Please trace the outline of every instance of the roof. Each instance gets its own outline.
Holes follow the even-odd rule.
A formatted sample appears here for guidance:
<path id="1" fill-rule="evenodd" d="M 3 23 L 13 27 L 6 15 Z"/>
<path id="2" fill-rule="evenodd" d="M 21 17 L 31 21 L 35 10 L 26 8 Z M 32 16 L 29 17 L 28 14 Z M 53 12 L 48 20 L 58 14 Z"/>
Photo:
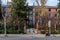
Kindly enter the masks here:
<path id="1" fill-rule="evenodd" d="M 57 9 L 57 7 L 55 6 L 45 6 L 46 8 Z M 35 6 L 35 8 L 40 8 L 42 6 Z M 33 8 L 33 6 L 28 6 L 31 8 Z"/>
<path id="2" fill-rule="evenodd" d="M 55 6 L 46 6 L 46 8 L 57 9 L 57 7 Z M 33 9 L 34 7 L 39 8 L 42 6 L 37 7 L 39 6 L 29 6 L 29 8 Z M 4 6 L 2 7 L 6 7 L 8 6 Z"/>
<path id="3" fill-rule="evenodd" d="M 57 7 L 55 6 L 46 6 L 46 8 L 50 8 L 55 9 L 56 8 L 57 10 Z"/>

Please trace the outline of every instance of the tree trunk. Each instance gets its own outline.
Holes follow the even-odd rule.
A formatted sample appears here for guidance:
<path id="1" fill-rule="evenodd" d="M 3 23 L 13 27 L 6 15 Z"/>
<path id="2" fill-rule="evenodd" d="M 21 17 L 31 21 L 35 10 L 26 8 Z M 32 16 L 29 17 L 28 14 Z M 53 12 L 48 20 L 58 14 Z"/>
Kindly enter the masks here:
<path id="1" fill-rule="evenodd" d="M 26 33 L 27 32 L 26 27 L 26 23 L 24 23 L 24 33 Z"/>
<path id="2" fill-rule="evenodd" d="M 56 24 L 54 24 L 54 28 L 56 32 Z"/>
<path id="3" fill-rule="evenodd" d="M 5 34 L 6 36 L 6 15 L 4 18 L 4 24 Z"/>
<path id="4" fill-rule="evenodd" d="M 39 26 L 37 21 L 36 26 L 36 33 L 39 34 Z"/>
<path id="5" fill-rule="evenodd" d="M 17 22 L 18 30 L 20 30 L 19 21 L 20 20 L 17 21 L 18 23 Z"/>

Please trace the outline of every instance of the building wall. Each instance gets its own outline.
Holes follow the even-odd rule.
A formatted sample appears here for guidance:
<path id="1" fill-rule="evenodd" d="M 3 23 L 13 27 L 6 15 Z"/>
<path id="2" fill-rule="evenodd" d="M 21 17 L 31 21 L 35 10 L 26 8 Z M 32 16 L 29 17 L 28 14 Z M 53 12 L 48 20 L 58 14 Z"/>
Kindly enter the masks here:
<path id="1" fill-rule="evenodd" d="M 54 6 L 47 6 L 47 7 L 45 7 L 45 11 L 47 12 L 45 13 L 46 14 L 44 17 L 46 18 L 44 19 L 46 21 L 46 23 L 48 23 L 49 20 L 51 20 L 51 22 L 53 26 L 52 27 L 54 27 L 55 24 L 57 24 L 57 7 Z M 35 7 L 35 13 L 37 13 L 38 15 L 41 15 L 41 7 Z M 37 19 L 39 20 L 40 19 L 40 17 L 38 17 L 35 19 L 36 21 L 35 22 L 37 21 Z M 44 11 L 43 12 L 44 12 Z M 34 15 L 33 15 L 34 16 Z M 36 15 L 35 16 L 36 16 Z M 48 25 L 48 24 L 47 24 Z"/>

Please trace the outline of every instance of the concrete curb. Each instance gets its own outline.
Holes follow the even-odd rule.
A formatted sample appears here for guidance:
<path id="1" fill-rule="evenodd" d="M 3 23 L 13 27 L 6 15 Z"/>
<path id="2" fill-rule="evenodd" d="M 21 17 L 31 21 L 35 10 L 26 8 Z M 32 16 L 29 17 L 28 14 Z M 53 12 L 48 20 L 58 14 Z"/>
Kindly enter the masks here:
<path id="1" fill-rule="evenodd" d="M 45 34 L 7 34 L 7 36 L 4 35 L 6 34 L 0 34 L 0 37 L 44 37 L 42 38 L 46 37 Z M 55 35 L 51 34 L 52 35 L 47 37 L 60 37 L 60 34 L 53 34 Z"/>

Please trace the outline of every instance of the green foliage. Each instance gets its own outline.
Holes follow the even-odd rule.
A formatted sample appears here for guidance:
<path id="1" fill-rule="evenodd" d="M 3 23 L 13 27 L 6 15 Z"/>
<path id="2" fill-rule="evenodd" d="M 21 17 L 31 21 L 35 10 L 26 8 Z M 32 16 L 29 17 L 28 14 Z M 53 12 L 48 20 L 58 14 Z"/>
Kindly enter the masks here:
<path id="1" fill-rule="evenodd" d="M 24 27 L 24 23 L 26 23 L 27 19 L 27 10 L 28 12 L 27 8 L 27 4 L 25 7 L 26 1 L 27 0 L 12 0 L 12 7 L 11 5 L 12 11 L 12 20 L 13 18 L 12 23 L 13 26 L 12 27 L 17 25 L 18 29 L 17 30 L 13 29 L 15 30 L 14 33 L 21 33 L 22 31 L 22 34 L 24 29 L 22 28 L 19 29 L 19 27 Z M 10 30 L 11 31 L 10 29 L 8 32 L 8 34 Z"/>
<path id="2" fill-rule="evenodd" d="M 3 34 L 4 32 L 4 27 L 3 23 L 0 23 L 0 34 Z"/>
<path id="3" fill-rule="evenodd" d="M 57 31 L 51 30 L 51 34 L 60 34 L 60 30 L 59 32 Z M 50 32 L 48 31 L 42 30 L 44 31 L 39 31 L 42 33 L 40 34 L 45 34 L 46 32 Z"/>
<path id="4" fill-rule="evenodd" d="M 60 10 L 58 10 L 58 12 L 60 14 Z M 60 15 L 59 15 L 60 16 Z"/>
<path id="5" fill-rule="evenodd" d="M 27 14 L 27 7 L 24 5 L 26 4 L 26 0 L 12 0 L 13 4 L 12 2 L 12 16 L 14 16 L 13 21 L 15 17 L 15 21 L 19 21 L 20 23 L 21 24 L 26 22 Z"/>
<path id="6" fill-rule="evenodd" d="M 40 30 L 41 34 L 45 34 L 46 31 L 41 31 Z"/>
<path id="7" fill-rule="evenodd" d="M 57 1 L 59 1 L 57 7 L 58 5 L 59 10 L 60 8 L 60 0 Z"/>
<path id="8" fill-rule="evenodd" d="M 4 30 L 0 30 L 0 34 L 4 34 Z"/>
<path id="9" fill-rule="evenodd" d="M 2 10 L 1 12 L 2 7 L 0 3 L 0 20 L 2 17 Z"/>
<path id="10" fill-rule="evenodd" d="M 7 30 L 7 34 L 20 34 L 25 32 L 21 30 Z"/>
<path id="11" fill-rule="evenodd" d="M 60 0 L 57 1 L 59 1 L 57 7 L 59 8 L 57 9 L 60 9 Z M 59 15 L 60 14 L 60 10 L 59 10 L 58 11 Z"/>
<path id="12" fill-rule="evenodd" d="M 53 31 L 52 29 L 51 34 L 60 34 L 56 31 Z"/>
<path id="13" fill-rule="evenodd" d="M 12 11 L 13 13 L 19 15 L 17 16 L 24 17 L 26 14 L 26 7 L 24 6 L 26 2 L 26 0 L 12 0 L 13 2 L 12 6 L 13 10 Z"/>
<path id="14" fill-rule="evenodd" d="M 0 5 L 0 14 L 1 12 L 1 3 Z"/>

